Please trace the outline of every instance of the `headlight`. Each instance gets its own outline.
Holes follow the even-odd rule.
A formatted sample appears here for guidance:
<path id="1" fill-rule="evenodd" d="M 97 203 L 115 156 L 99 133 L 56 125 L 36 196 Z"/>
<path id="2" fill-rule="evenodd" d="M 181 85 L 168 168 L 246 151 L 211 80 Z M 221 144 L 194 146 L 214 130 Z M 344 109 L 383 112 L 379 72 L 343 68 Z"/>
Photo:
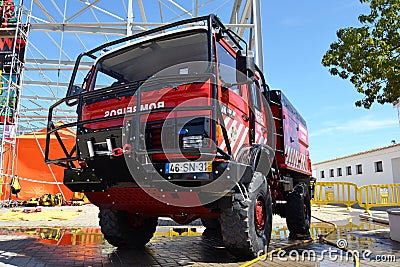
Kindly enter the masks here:
<path id="1" fill-rule="evenodd" d="M 183 144 L 183 148 L 201 148 L 203 145 L 203 136 L 201 135 L 196 135 L 194 136 L 185 136 L 182 138 Z"/>

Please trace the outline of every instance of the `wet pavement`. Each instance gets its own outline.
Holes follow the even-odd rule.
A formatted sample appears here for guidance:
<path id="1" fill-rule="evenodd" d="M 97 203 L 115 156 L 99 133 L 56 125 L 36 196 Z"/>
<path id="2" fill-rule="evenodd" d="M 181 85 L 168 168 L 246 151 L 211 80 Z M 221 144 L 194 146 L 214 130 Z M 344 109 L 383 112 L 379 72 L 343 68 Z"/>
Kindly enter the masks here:
<path id="1" fill-rule="evenodd" d="M 98 227 L 47 227 L 17 226 L 1 226 L 0 231 L 0 266 L 238 266 L 245 263 L 239 261 L 226 250 L 221 242 L 217 240 L 203 238 L 201 235 L 204 227 L 197 225 L 187 227 L 177 226 L 171 227 L 164 221 L 162 226 L 158 227 L 156 235 L 142 251 L 124 250 L 117 250 L 105 241 Z M 360 260 L 360 266 L 398 266 L 400 261 L 400 243 L 390 240 L 389 235 L 389 226 L 359 219 L 355 212 L 350 213 L 339 209 L 330 209 L 319 211 L 314 211 L 314 215 L 335 222 L 339 227 L 327 238 L 335 243 L 339 240 L 350 249 L 358 253 Z M 329 245 L 316 242 L 308 245 L 297 246 L 280 252 L 269 258 L 256 262 L 251 266 L 355 266 L 352 257 L 343 251 Z M 297 242 L 288 240 L 288 233 L 283 220 L 274 216 L 274 224 L 270 250 L 276 249 Z M 311 235 L 316 236 L 324 235 L 334 228 L 330 225 L 313 219 Z"/>

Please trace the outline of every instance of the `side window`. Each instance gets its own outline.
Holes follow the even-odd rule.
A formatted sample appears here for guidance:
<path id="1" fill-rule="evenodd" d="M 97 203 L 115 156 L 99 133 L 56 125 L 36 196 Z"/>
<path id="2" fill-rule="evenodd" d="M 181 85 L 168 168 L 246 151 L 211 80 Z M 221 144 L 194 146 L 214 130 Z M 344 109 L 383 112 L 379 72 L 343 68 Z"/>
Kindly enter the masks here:
<path id="1" fill-rule="evenodd" d="M 362 168 L 362 164 L 358 164 L 357 166 L 356 164 L 356 174 L 362 174 L 363 173 Z"/>
<path id="2" fill-rule="evenodd" d="M 352 175 L 352 171 L 351 166 L 347 166 L 346 169 L 346 175 Z"/>
<path id="3" fill-rule="evenodd" d="M 107 87 L 114 85 L 119 82 L 119 79 L 116 78 L 110 75 L 110 73 L 108 73 L 102 69 L 98 69 L 95 74 L 94 78 L 90 87 L 90 90 L 95 90 Z"/>
<path id="4" fill-rule="evenodd" d="M 68 96 L 76 95 L 79 94 L 84 91 L 89 91 L 90 89 L 89 79 L 91 79 L 94 74 L 95 66 L 91 64 L 93 64 L 93 58 L 89 58 L 91 57 L 84 55 L 79 62 L 78 69 L 79 71 L 76 72 L 72 78 L 73 78 L 73 85 L 72 90 L 68 90 L 67 95 Z M 86 74 L 84 70 L 89 70 L 87 69 L 88 65 L 87 64 L 91 65 L 91 68 Z"/>
<path id="5" fill-rule="evenodd" d="M 383 172 L 383 166 L 382 161 L 377 161 L 379 162 L 375 162 L 375 172 Z"/>
<path id="6" fill-rule="evenodd" d="M 236 83 L 236 60 L 218 41 L 217 43 L 217 53 L 218 63 L 220 78 L 224 86 L 231 89 L 232 90 L 236 93 L 240 95 L 241 95 L 241 91 L 239 86 L 235 85 Z"/>

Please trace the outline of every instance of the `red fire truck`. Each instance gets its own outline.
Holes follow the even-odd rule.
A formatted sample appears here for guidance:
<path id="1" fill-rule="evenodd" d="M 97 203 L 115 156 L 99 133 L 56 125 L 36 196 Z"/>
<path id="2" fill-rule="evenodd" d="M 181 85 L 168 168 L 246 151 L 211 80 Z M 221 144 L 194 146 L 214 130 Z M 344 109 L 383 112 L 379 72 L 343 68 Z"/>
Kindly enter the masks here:
<path id="1" fill-rule="evenodd" d="M 277 214 L 286 218 L 291 238 L 309 237 L 311 185 L 311 166 L 308 150 L 308 134 L 305 121 L 281 91 L 269 89 L 262 72 L 254 62 L 254 55 L 244 40 L 223 25 L 215 14 L 177 22 L 105 44 L 78 56 L 66 97 L 49 108 L 46 150 L 46 163 L 65 166 L 64 182 L 72 191 L 85 193 L 91 202 L 100 208 L 99 218 L 102 231 L 109 243 L 120 248 L 144 246 L 153 236 L 160 216 L 167 216 L 179 223 L 186 224 L 200 218 L 206 228 L 204 235 L 220 237 L 229 251 L 240 258 L 251 258 L 267 248 L 271 237 L 272 215 Z M 57 132 L 66 127 L 76 129 L 76 145 L 71 148 L 65 145 Z M 56 118 L 64 106 L 76 112 L 74 119 L 63 124 L 56 124 Z M 54 155 L 50 140 L 56 140 L 64 153 L 62 157 Z M 82 75 L 84 68 L 89 69 L 86 75 Z"/>

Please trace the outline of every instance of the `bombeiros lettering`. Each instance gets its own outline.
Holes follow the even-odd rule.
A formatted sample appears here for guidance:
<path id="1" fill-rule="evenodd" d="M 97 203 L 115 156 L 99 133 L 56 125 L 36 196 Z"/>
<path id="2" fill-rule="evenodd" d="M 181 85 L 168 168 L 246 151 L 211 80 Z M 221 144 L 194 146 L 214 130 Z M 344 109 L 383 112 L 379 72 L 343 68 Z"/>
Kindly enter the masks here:
<path id="1" fill-rule="evenodd" d="M 109 117 L 136 112 L 136 106 L 129 106 L 127 107 L 116 109 L 105 111 L 104 116 L 105 117 Z M 165 105 L 163 100 L 159 102 L 142 104 L 140 107 L 140 111 L 144 111 L 149 110 L 164 108 Z"/>

